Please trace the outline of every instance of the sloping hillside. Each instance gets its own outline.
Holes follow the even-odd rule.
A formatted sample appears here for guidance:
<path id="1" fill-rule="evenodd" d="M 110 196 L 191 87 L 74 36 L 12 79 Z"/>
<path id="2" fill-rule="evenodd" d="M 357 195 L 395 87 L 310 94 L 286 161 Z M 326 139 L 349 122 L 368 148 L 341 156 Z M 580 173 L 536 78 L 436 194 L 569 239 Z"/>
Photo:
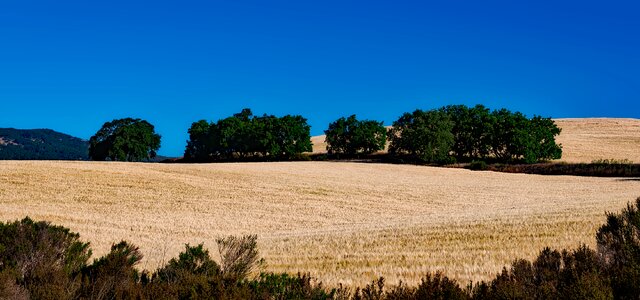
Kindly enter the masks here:
<path id="1" fill-rule="evenodd" d="M 561 134 L 557 138 L 557 142 L 563 145 L 563 155 L 561 161 L 572 162 L 584 162 L 588 163 L 597 159 L 627 159 L 640 164 L 640 119 L 606 118 L 576 118 L 574 119 L 556 119 L 555 122 L 562 130 Z M 325 135 L 311 137 L 314 153 L 326 153 Z"/>
<path id="2" fill-rule="evenodd" d="M 562 132 L 556 140 L 563 145 L 563 154 L 562 161 L 573 162 L 590 162 L 597 159 L 627 159 L 640 164 L 640 119 L 604 118 L 581 118 L 579 119 L 559 119 L 555 120 L 559 127 L 562 128 Z"/>
<path id="3" fill-rule="evenodd" d="M 259 235 L 259 248 L 266 261 L 266 270 L 276 272 L 310 272 L 328 284 L 363 285 L 380 276 L 385 276 L 390 285 L 401 279 L 415 285 L 426 272 L 440 270 L 461 281 L 488 279 L 517 258 L 532 259 L 543 247 L 574 248 L 583 243 L 594 246 L 596 229 L 605 221 L 605 211 L 618 211 L 638 196 L 640 181 L 611 178 L 514 174 L 407 165 L 317 162 L 222 163 L 210 164 L 162 164 L 83 162 L 45 162 L 1 161 L 0 169 L 0 220 L 14 220 L 28 216 L 66 226 L 80 233 L 83 239 L 91 242 L 96 257 L 105 254 L 113 243 L 123 239 L 138 245 L 145 256 L 139 268 L 154 269 L 184 249 L 184 243 L 202 244 L 214 250 L 216 237 L 251 233 Z"/>
<path id="4" fill-rule="evenodd" d="M 75 137 L 48 129 L 42 129 L 24 130 L 9 128 L 0 128 L 0 160 L 88 160 L 88 142 Z"/>

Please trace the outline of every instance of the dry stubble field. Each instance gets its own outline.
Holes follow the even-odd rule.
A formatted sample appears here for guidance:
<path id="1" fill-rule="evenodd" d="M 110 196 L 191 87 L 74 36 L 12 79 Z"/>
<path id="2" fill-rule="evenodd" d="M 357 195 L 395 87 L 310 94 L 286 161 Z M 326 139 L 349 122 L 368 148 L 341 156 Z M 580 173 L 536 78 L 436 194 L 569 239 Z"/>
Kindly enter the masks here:
<path id="1" fill-rule="evenodd" d="M 562 161 L 573 162 L 590 162 L 595 159 L 627 159 L 640 164 L 640 119 L 606 118 L 590 118 L 588 119 L 555 119 L 556 123 L 562 129 L 562 133 L 556 140 L 563 145 L 563 156 Z"/>
<path id="2" fill-rule="evenodd" d="M 203 243 L 213 250 L 215 237 L 231 234 L 258 233 L 260 250 L 267 263 L 264 270 L 279 272 L 310 272 L 327 284 L 361 285 L 379 276 L 384 276 L 392 283 L 402 279 L 415 284 L 425 272 L 439 270 L 461 281 L 488 279 L 516 257 L 531 258 L 544 246 L 575 247 L 582 243 L 593 246 L 595 229 L 605 220 L 604 211 L 616 211 L 640 195 L 640 181 L 611 178 L 510 174 L 417 166 L 321 162 L 249 163 L 182 165 L 82 162 L 30 162 L 2 161 L 0 165 L 0 220 L 14 220 L 26 216 L 67 226 L 92 243 L 95 255 L 105 254 L 111 243 L 125 239 L 137 244 L 146 255 L 140 268 L 153 269 L 177 254 L 185 243 Z M 567 142 L 599 134 L 583 132 L 583 137 L 564 137 Z M 572 157 L 567 150 L 572 148 L 565 141 L 565 156 Z"/>

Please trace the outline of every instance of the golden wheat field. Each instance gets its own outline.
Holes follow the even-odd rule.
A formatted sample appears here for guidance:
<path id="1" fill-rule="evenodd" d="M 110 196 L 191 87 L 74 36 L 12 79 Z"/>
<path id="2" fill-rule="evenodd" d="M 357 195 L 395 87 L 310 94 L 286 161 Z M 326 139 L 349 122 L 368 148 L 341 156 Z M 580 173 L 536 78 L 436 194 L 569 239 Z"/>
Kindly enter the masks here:
<path id="1" fill-rule="evenodd" d="M 106 253 L 112 243 L 124 239 L 137 244 L 146 255 L 139 268 L 154 269 L 179 253 L 185 243 L 203 243 L 215 252 L 215 237 L 255 233 L 259 238 L 259 249 L 266 262 L 263 270 L 278 272 L 309 272 L 327 284 L 361 285 L 379 276 L 385 276 L 390 283 L 404 282 L 415 283 L 427 272 L 439 270 L 463 282 L 488 279 L 515 258 L 532 258 L 545 246 L 574 248 L 583 242 L 593 247 L 595 230 L 605 221 L 605 211 L 617 211 L 640 195 L 640 181 L 627 179 L 513 174 L 418 166 L 331 162 L 236 163 L 214 164 L 157 164 L 90 162 L 0 161 L 0 220 L 7 221 L 29 216 L 37 220 L 45 220 L 71 228 L 92 244 L 95 257 Z M 559 121 L 563 127 L 564 141 L 565 157 L 590 161 L 589 151 L 601 146 L 573 143 L 593 139 L 609 140 L 616 148 L 597 154 L 607 158 L 625 158 L 637 161 L 631 149 L 621 149 L 627 157 L 612 156 L 622 147 L 639 147 L 622 137 L 609 139 L 597 132 L 585 133 L 584 125 Z M 640 136 L 636 121 L 628 127 L 627 134 Z"/>
<path id="2" fill-rule="evenodd" d="M 596 159 L 627 159 L 640 164 L 640 119 L 604 118 L 589 118 L 587 119 L 556 119 L 555 123 L 563 130 L 556 140 L 563 145 L 563 156 L 562 161 L 573 162 L 590 162 Z"/>

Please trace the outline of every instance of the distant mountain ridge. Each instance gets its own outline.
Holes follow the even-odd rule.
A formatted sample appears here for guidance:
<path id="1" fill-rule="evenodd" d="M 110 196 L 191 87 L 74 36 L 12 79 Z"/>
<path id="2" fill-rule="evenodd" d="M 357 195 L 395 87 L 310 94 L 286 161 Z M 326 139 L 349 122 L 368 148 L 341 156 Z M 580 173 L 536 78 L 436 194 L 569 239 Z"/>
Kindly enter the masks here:
<path id="1" fill-rule="evenodd" d="M 9 128 L 0 128 L 0 160 L 88 160 L 88 141 L 49 129 L 32 129 L 28 130 Z"/>

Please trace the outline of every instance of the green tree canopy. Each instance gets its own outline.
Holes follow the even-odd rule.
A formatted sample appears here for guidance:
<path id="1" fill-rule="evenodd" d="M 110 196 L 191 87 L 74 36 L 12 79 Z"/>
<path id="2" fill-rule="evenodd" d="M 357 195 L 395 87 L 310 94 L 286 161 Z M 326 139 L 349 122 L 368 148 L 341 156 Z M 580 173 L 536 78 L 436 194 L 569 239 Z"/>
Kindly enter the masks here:
<path id="1" fill-rule="evenodd" d="M 543 160 L 557 159 L 561 158 L 562 152 L 561 145 L 558 145 L 555 141 L 555 136 L 559 135 L 561 131 L 557 126 L 554 121 L 548 118 L 544 118 L 539 116 L 535 116 L 528 122 L 526 145 L 523 157 L 526 162 L 531 163 Z"/>
<path id="2" fill-rule="evenodd" d="M 328 154 L 343 154 L 351 156 L 362 153 L 369 154 L 384 149 L 386 141 L 386 130 L 381 122 L 370 120 L 358 120 L 354 114 L 347 118 L 342 117 L 335 121 L 329 124 L 329 128 L 325 131 Z"/>
<path id="3" fill-rule="evenodd" d="M 301 153 L 311 151 L 310 128 L 306 119 L 301 116 L 288 115 L 281 117 L 266 114 L 260 117 L 254 116 L 250 109 L 245 108 L 241 112 L 215 122 L 210 123 L 203 120 L 193 123 L 189 131 L 189 138 L 185 152 L 185 158 L 189 160 L 204 161 L 243 159 L 257 157 L 269 159 L 289 159 Z"/>
<path id="4" fill-rule="evenodd" d="M 96 160 L 129 161 L 144 161 L 156 157 L 156 152 L 160 147 L 161 136 L 155 132 L 153 125 L 146 121 L 139 119 L 126 118 L 124 119 L 117 119 L 110 122 L 106 122 L 98 132 L 90 138 L 89 145 L 89 155 L 91 159 Z"/>
<path id="5" fill-rule="evenodd" d="M 477 105 L 471 108 L 464 105 L 450 105 L 439 109 L 448 114 L 453 123 L 452 133 L 454 136 L 454 143 L 452 149 L 454 155 L 458 158 L 480 158 L 488 156 L 491 150 L 490 141 L 493 125 L 495 119 L 491 114 L 490 110 L 482 105 Z"/>
<path id="6" fill-rule="evenodd" d="M 555 137 L 560 134 L 561 130 L 551 118 L 543 118 L 539 116 L 535 116 L 529 119 L 520 112 L 512 112 L 506 109 L 501 109 L 492 112 L 493 123 L 490 143 L 493 155 L 499 160 L 508 162 L 515 160 L 522 160 L 527 163 L 534 163 L 545 160 L 561 158 L 562 150 L 560 145 L 556 144 Z"/>
<path id="7" fill-rule="evenodd" d="M 493 111 L 492 114 L 494 121 L 491 134 L 491 145 L 492 153 L 497 160 L 504 161 L 509 161 L 521 157 L 525 150 L 527 135 L 528 120 L 525 115 L 519 112 L 515 112 L 515 113 L 503 108 L 503 109 Z"/>
<path id="8" fill-rule="evenodd" d="M 556 144 L 555 138 L 561 131 L 552 119 L 536 116 L 529 118 L 519 112 L 512 112 L 504 108 L 492 111 L 481 105 L 470 107 L 463 105 L 451 105 L 438 109 L 448 115 L 453 123 L 452 132 L 454 139 L 452 152 L 459 160 L 490 159 L 503 162 L 521 161 L 527 163 L 535 163 L 541 161 L 560 158 L 562 153 L 561 145 Z"/>
<path id="9" fill-rule="evenodd" d="M 452 133 L 453 123 L 448 114 L 438 110 L 431 110 L 427 111 L 417 110 L 412 113 L 405 113 L 395 122 L 389 132 L 389 139 L 391 143 L 389 149 L 390 154 L 408 154 L 424 162 L 443 162 L 447 161 L 454 142 L 454 137 Z"/>
<path id="10" fill-rule="evenodd" d="M 202 161 L 208 159 L 209 154 L 206 150 L 214 146 L 210 144 L 214 141 L 210 137 L 210 124 L 205 120 L 199 120 L 201 121 L 194 122 L 188 131 L 189 137 L 186 148 L 184 156 L 194 159 Z"/>

